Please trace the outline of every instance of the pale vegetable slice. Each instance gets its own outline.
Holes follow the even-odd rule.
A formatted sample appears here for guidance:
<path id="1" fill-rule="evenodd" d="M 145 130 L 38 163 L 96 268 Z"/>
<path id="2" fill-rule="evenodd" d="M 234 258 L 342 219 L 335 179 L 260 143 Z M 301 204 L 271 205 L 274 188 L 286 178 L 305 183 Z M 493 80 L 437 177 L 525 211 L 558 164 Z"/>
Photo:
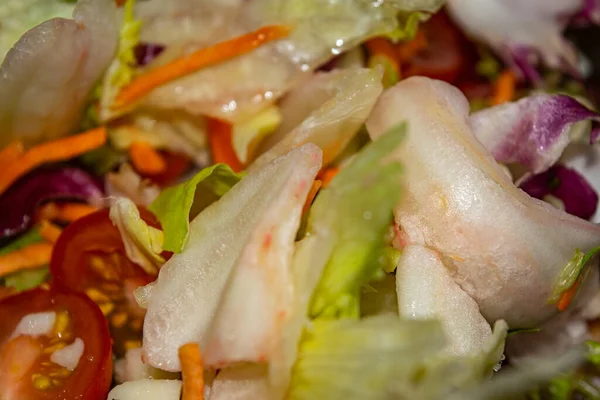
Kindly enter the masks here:
<path id="1" fill-rule="evenodd" d="M 116 386 L 108 394 L 107 400 L 179 400 L 181 395 L 182 383 L 180 380 L 166 380 L 143 379 L 139 380 L 126 382 Z"/>
<path id="2" fill-rule="evenodd" d="M 304 85 L 289 94 L 280 107 L 283 123 L 262 147 L 266 150 L 250 165 L 249 170 L 253 170 L 298 146 L 310 142 L 315 144 L 323 150 L 323 162 L 325 166 L 338 155 L 356 134 L 368 116 L 377 99 L 383 90 L 380 72 L 368 69 L 350 69 L 317 74 Z"/>
<path id="3" fill-rule="evenodd" d="M 254 364 L 239 366 L 220 370 L 212 384 L 208 400 L 242 400 L 253 399 L 268 400 L 273 399 L 267 379 L 267 369 L 264 365 Z"/>
<path id="4" fill-rule="evenodd" d="M 399 147 L 394 156 L 406 166 L 405 176 L 407 191 L 395 211 L 396 221 L 402 229 L 407 244 L 424 244 L 438 251 L 459 286 L 477 302 L 483 315 L 490 322 L 504 318 L 512 328 L 533 327 L 556 313 L 556 306 L 549 303 L 555 284 L 577 249 L 587 252 L 600 243 L 600 227 L 567 214 L 543 202 L 533 199 L 516 187 L 485 148 L 475 137 L 468 124 L 469 104 L 460 91 L 443 82 L 419 77 L 405 80 L 386 92 L 380 99 L 366 125 L 373 139 L 401 121 L 407 121 L 409 127 L 406 145 Z"/>
<path id="5" fill-rule="evenodd" d="M 109 0 L 81 0 L 73 11 L 73 19 L 55 18 L 39 25 L 26 33 L 6 56 L 0 70 L 0 148 L 9 142 L 18 138 L 29 145 L 67 135 L 76 129 L 81 118 L 86 99 L 93 86 L 109 64 L 114 54 L 117 41 L 116 7 L 114 2 Z"/>
<path id="6" fill-rule="evenodd" d="M 189 238 L 182 252 L 173 256 L 162 268 L 155 285 L 146 288 L 148 307 L 144 325 L 144 355 L 150 365 L 169 371 L 177 371 L 180 367 L 177 351 L 181 345 L 193 341 L 199 342 L 207 367 L 217 363 L 222 366 L 239 361 L 264 361 L 268 359 L 275 339 L 279 337 L 282 318 L 290 309 L 292 284 L 290 266 L 296 232 L 299 225 L 302 207 L 313 180 L 321 165 L 321 152 L 315 145 L 307 144 L 250 173 L 221 198 L 203 211 L 190 224 Z"/>
<path id="7" fill-rule="evenodd" d="M 466 355 L 481 350 L 486 341 L 491 336 L 492 331 L 490 326 L 480 313 L 476 302 L 455 283 L 437 254 L 431 250 L 419 245 L 409 245 L 404 249 L 396 271 L 396 281 L 398 296 L 398 304 L 401 317 L 418 320 L 425 319 L 437 319 L 441 322 L 447 341 L 446 351 L 453 355 Z"/>
<path id="8" fill-rule="evenodd" d="M 179 374 L 166 372 L 152 367 L 144 363 L 142 359 L 142 347 L 138 347 L 127 350 L 124 357 L 115 361 L 114 366 L 114 373 L 116 382 L 120 383 L 137 380 L 148 379 L 177 379 L 178 375 Z"/>

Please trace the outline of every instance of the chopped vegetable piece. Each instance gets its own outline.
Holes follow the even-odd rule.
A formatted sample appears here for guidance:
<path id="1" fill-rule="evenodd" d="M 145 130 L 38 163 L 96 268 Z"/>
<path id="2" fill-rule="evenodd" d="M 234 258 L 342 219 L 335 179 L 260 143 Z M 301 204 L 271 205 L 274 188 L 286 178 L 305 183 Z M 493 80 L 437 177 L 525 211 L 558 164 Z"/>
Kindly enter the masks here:
<path id="1" fill-rule="evenodd" d="M 40 208 L 38 214 L 42 220 L 53 220 L 65 222 L 71 222 L 77 220 L 95 212 L 99 209 L 96 207 L 82 203 L 56 202 L 58 203 L 48 203 Z"/>
<path id="2" fill-rule="evenodd" d="M 0 161 L 7 164 L 12 162 L 22 156 L 24 152 L 24 144 L 20 141 L 13 141 L 0 151 Z"/>
<path id="3" fill-rule="evenodd" d="M 232 144 L 232 126 L 226 122 L 215 119 L 208 119 L 208 128 L 210 144 L 213 161 L 215 163 L 222 163 L 226 164 L 235 172 L 243 171 L 243 166 L 237 156 Z"/>
<path id="4" fill-rule="evenodd" d="M 204 373 L 203 362 L 199 346 L 196 342 L 183 345 L 179 349 L 179 355 L 182 371 L 183 389 L 182 400 L 204 400 Z"/>
<path id="5" fill-rule="evenodd" d="M 140 174 L 153 175 L 163 173 L 166 169 L 166 162 L 159 152 L 156 151 L 152 146 L 145 142 L 134 141 L 129 149 L 129 154 L 133 165 Z"/>
<path id="6" fill-rule="evenodd" d="M 35 288 L 45 282 L 49 275 L 49 270 L 47 266 L 33 269 L 22 270 L 13 274 L 4 277 L 4 282 L 5 286 L 14 289 L 18 292 Z"/>
<path id="7" fill-rule="evenodd" d="M 144 96 L 157 87 L 208 66 L 245 54 L 270 41 L 281 39 L 289 34 L 290 28 L 283 26 L 272 25 L 263 27 L 255 31 L 195 52 L 191 54 L 154 69 L 135 79 L 119 93 L 115 101 L 114 108 L 130 105 Z"/>
<path id="8" fill-rule="evenodd" d="M 0 255 L 0 276 L 7 275 L 22 270 L 36 268 L 49 263 L 52 251 L 52 245 L 47 243 L 35 243 L 27 246 L 4 255 Z"/>
<path id="9" fill-rule="evenodd" d="M 494 84 L 494 95 L 490 101 L 492 105 L 497 105 L 505 103 L 513 100 L 515 95 L 516 77 L 514 73 L 510 70 L 504 70 L 497 79 Z"/>
<path id="10" fill-rule="evenodd" d="M 41 242 L 45 239 L 40 235 L 39 230 L 34 228 L 30 230 L 0 249 L 0 255 L 4 255 L 14 251 L 18 250 L 32 244 Z"/>
<path id="11" fill-rule="evenodd" d="M 559 311 L 563 311 L 567 309 L 570 304 L 577 293 L 581 282 L 581 276 L 579 276 L 575 282 L 571 287 L 561 294 L 557 304 L 557 308 Z"/>
<path id="12" fill-rule="evenodd" d="M 370 54 L 369 63 L 369 67 L 373 68 L 379 65 L 383 66 L 384 70 L 382 81 L 385 88 L 390 87 L 397 83 L 400 80 L 401 76 L 400 68 L 393 43 L 388 39 L 382 37 L 379 37 L 368 40 L 366 43 L 366 47 Z"/>
<path id="13" fill-rule="evenodd" d="M 55 225 L 47 220 L 42 220 L 40 224 L 39 234 L 47 241 L 51 243 L 55 243 L 62 232 L 60 228 Z"/>
<path id="14" fill-rule="evenodd" d="M 176 186 L 165 189 L 149 207 L 150 211 L 155 214 L 161 223 L 165 234 L 164 249 L 178 253 L 182 250 L 187 239 L 189 228 L 189 221 L 195 217 L 199 212 L 228 192 L 241 178 L 240 174 L 235 174 L 227 164 L 216 164 L 201 171 L 191 179 Z"/>
<path id="15" fill-rule="evenodd" d="M 21 156 L 4 166 L 0 172 L 0 194 L 6 191 L 10 185 L 23 175 L 44 163 L 62 161 L 72 158 L 99 147 L 105 143 L 107 138 L 106 129 L 101 127 L 80 134 L 49 142 L 36 146 L 25 152 Z"/>
<path id="16" fill-rule="evenodd" d="M 306 213 L 310 207 L 322 185 L 322 181 L 317 179 L 313 183 L 311 188 L 309 192 L 305 203 L 303 209 L 303 213 Z"/>
<path id="17" fill-rule="evenodd" d="M 324 169 L 319 172 L 318 178 L 322 180 L 322 187 L 324 188 L 328 187 L 333 178 L 340 172 L 340 168 L 336 167 L 330 167 Z"/>
<path id="18" fill-rule="evenodd" d="M 422 30 L 419 30 L 413 39 L 408 41 L 397 43 L 396 48 L 397 58 L 401 63 L 409 60 L 416 55 L 421 51 L 426 49 L 428 45 L 428 41 L 425 35 Z"/>

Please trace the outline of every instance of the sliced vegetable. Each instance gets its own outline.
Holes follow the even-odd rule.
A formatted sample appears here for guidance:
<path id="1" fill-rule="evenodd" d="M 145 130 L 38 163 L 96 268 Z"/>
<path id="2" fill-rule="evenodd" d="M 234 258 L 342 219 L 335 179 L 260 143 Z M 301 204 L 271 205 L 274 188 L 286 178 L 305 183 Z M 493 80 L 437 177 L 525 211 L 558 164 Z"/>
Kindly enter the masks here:
<path id="1" fill-rule="evenodd" d="M 62 222 L 71 222 L 77 220 L 97 211 L 99 208 L 83 203 L 61 202 L 51 202 L 40 207 L 37 213 L 38 218 L 42 220 L 52 220 Z"/>
<path id="2" fill-rule="evenodd" d="M 0 160 L 5 163 L 9 164 L 23 156 L 24 150 L 24 146 L 22 142 L 18 141 L 13 141 L 0 151 Z"/>
<path id="3" fill-rule="evenodd" d="M 417 384 L 411 382 L 411 378 L 428 357 L 434 356 L 443 346 L 444 336 L 440 326 L 434 321 L 407 321 L 389 315 L 367 318 L 363 320 L 336 320 L 314 321 L 306 331 L 299 345 L 298 358 L 294 367 L 288 397 L 293 400 L 300 400 L 334 398 L 344 398 L 349 400 L 380 399 L 391 397 L 395 393 L 406 398 L 434 398 L 414 396 Z"/>
<path id="4" fill-rule="evenodd" d="M 24 34 L 7 55 L 0 69 L 0 149 L 14 140 L 21 140 L 27 147 L 37 144 L 57 139 L 77 131 L 82 118 L 88 97 L 94 86 L 112 60 L 117 42 L 116 8 L 112 0 L 81 0 L 75 7 L 72 19 L 57 18 L 46 21 Z M 14 2 L 8 9 L 23 9 L 24 1 Z M 57 0 L 35 2 L 35 8 L 44 7 Z M 0 17 L 4 21 L 17 22 L 11 17 Z M 1 13 L 6 9 L 4 0 Z M 2 24 L 2 30 L 8 25 Z"/>
<path id="5" fill-rule="evenodd" d="M 327 187 L 338 173 L 340 172 L 340 168 L 338 167 L 329 167 L 324 169 L 319 173 L 318 177 L 322 180 L 323 186 L 323 187 Z"/>
<path id="6" fill-rule="evenodd" d="M 232 126 L 226 122 L 214 119 L 208 119 L 208 126 L 209 140 L 212 158 L 214 163 L 222 163 L 227 165 L 235 172 L 239 172 L 243 170 L 243 166 L 237 156 L 232 143 Z"/>
<path id="7" fill-rule="evenodd" d="M 600 121 L 600 116 L 587 108 L 571 97 L 560 95 L 539 94 L 529 96 L 515 102 L 508 103 L 478 111 L 470 116 L 470 124 L 477 138 L 494 157 L 498 161 L 506 164 L 513 163 L 520 163 L 536 174 L 546 170 L 556 162 L 570 141 L 570 133 L 575 123 L 582 121 L 592 121 L 593 127 L 590 137 L 591 143 L 595 142 L 600 131 L 595 125 Z"/>
<path id="8" fill-rule="evenodd" d="M 163 45 L 151 43 L 137 43 L 134 49 L 135 58 L 138 66 L 145 66 L 151 62 L 164 51 L 165 47 Z"/>
<path id="9" fill-rule="evenodd" d="M 0 215 L 0 237 L 5 238 L 20 234 L 32 225 L 37 206 L 46 201 L 56 199 L 73 199 L 84 200 L 93 204 L 100 204 L 104 195 L 101 186 L 97 180 L 82 169 L 69 167 L 65 168 L 56 168 L 37 170 L 18 181 L 6 192 L 0 196 L 0 210 L 10 210 L 10 212 L 5 212 Z M 83 204 L 81 206 L 90 207 Z"/>
<path id="10" fill-rule="evenodd" d="M 159 152 L 158 152 L 150 145 L 144 142 L 137 141 L 132 143 L 131 147 L 129 149 L 129 153 L 131 161 L 136 170 L 143 175 L 156 175 L 165 172 L 167 166 L 165 161 Z"/>
<path id="11" fill-rule="evenodd" d="M 20 157 L 7 164 L 0 173 L 0 195 L 4 192 L 19 178 L 39 166 L 45 163 L 63 161 L 72 158 L 99 147 L 105 143 L 107 138 L 105 128 L 98 128 L 90 131 L 73 136 L 47 143 L 39 145 L 28 150 Z"/>
<path id="12" fill-rule="evenodd" d="M 401 73 L 394 46 L 391 40 L 380 37 L 371 39 L 366 42 L 366 47 L 370 54 L 368 65 L 371 68 L 381 65 L 384 71 L 382 81 L 384 88 L 391 87 L 399 81 L 401 77 Z"/>
<path id="13" fill-rule="evenodd" d="M 62 230 L 58 227 L 52 223 L 46 220 L 42 220 L 40 223 L 39 233 L 47 242 L 51 243 L 55 243 L 62 232 Z"/>
<path id="14" fill-rule="evenodd" d="M 52 251 L 52 245 L 47 243 L 34 243 L 6 254 L 0 255 L 0 276 L 4 276 L 10 274 L 23 270 L 41 267 L 49 263 Z"/>
<path id="15" fill-rule="evenodd" d="M 513 100 L 515 95 L 516 76 L 512 71 L 506 70 L 500 74 L 494 83 L 494 94 L 491 100 L 491 105 L 499 105 Z"/>
<path id="16" fill-rule="evenodd" d="M 244 164 L 255 157 L 258 146 L 264 138 L 273 133 L 283 120 L 279 109 L 275 106 L 270 106 L 248 119 L 236 123 L 232 126 L 231 139 L 233 149 L 238 160 Z M 211 138 L 211 143 L 219 139 L 213 135 L 220 134 L 214 132 Z M 213 158 L 217 159 L 217 154 L 213 145 Z"/>
<path id="17" fill-rule="evenodd" d="M 187 240 L 189 228 L 189 222 L 204 209 L 224 195 L 241 179 L 241 175 L 236 174 L 227 164 L 216 164 L 201 171 L 191 179 L 176 186 L 163 190 L 153 203 L 149 206 L 149 210 L 159 219 L 165 233 L 164 249 L 178 253 L 182 250 Z"/>
<path id="18" fill-rule="evenodd" d="M 0 300 L 0 397 L 8 399 L 36 399 L 63 398 L 89 400 L 105 398 L 110 387 L 112 372 L 112 362 L 111 341 L 105 320 L 98 306 L 86 297 L 78 294 L 56 290 L 35 289 Z M 12 337 L 20 322 L 37 313 L 51 313 L 54 322 L 47 333 L 33 336 L 23 333 L 16 337 Z M 57 350 L 73 344 L 77 341 L 82 343 L 81 355 L 74 360 L 71 368 L 65 368 L 54 362 Z"/>
<path id="19" fill-rule="evenodd" d="M 127 162 L 121 166 L 117 172 L 107 174 L 106 179 L 106 191 L 108 195 L 119 197 L 127 197 L 133 201 L 138 205 L 147 206 L 153 202 L 158 196 L 160 192 L 160 188 L 147 179 L 144 179 L 134 171 L 132 167 Z"/>
<path id="20" fill-rule="evenodd" d="M 149 93 L 155 88 L 159 86 L 208 66 L 230 59 L 251 51 L 260 46 L 271 41 L 281 39 L 289 34 L 289 28 L 282 26 L 273 25 L 260 28 L 256 31 L 241 36 L 195 52 L 189 55 L 154 69 L 136 78 L 118 94 L 113 107 L 116 108 L 130 105 Z"/>
<path id="21" fill-rule="evenodd" d="M 109 392 L 107 400 L 137 400 L 141 399 L 148 400 L 181 400 L 182 382 L 178 380 L 142 379 L 141 380 L 129 381 L 116 386 Z"/>
<path id="22" fill-rule="evenodd" d="M 49 276 L 49 271 L 47 265 L 36 269 L 32 269 L 22 270 L 13 274 L 3 277 L 5 287 L 12 288 L 19 292 L 36 288 L 46 281 Z"/>
<path id="23" fill-rule="evenodd" d="M 65 228 L 54 247 L 50 264 L 50 271 L 53 277 L 53 283 L 56 287 L 87 294 L 98 305 L 109 322 L 111 336 L 114 342 L 114 352 L 122 356 L 128 348 L 141 346 L 141 334 L 144 311 L 138 307 L 133 298 L 133 291 L 139 286 L 148 284 L 156 277 L 145 272 L 143 268 L 131 262 L 126 256 L 126 250 L 118 228 L 114 226 L 109 216 L 109 210 L 104 209 L 74 221 Z M 146 210 L 140 208 L 140 215 L 151 226 L 160 227 L 153 216 Z"/>
<path id="24" fill-rule="evenodd" d="M 23 248 L 36 243 L 43 242 L 44 238 L 40 234 L 38 229 L 33 228 L 22 235 L 18 237 L 11 242 L 1 248 L 0 249 L 0 255 L 5 255 L 9 253 Z"/>
<path id="25" fill-rule="evenodd" d="M 359 301 L 361 285 L 381 275 L 383 264 L 380 259 L 383 254 L 385 246 L 385 236 L 392 218 L 392 208 L 398 201 L 400 194 L 400 174 L 401 168 L 399 164 L 382 162 L 386 155 L 398 146 L 403 137 L 406 127 L 402 125 L 392 130 L 376 142 L 369 145 L 354 158 L 351 163 L 337 174 L 329 186 L 320 193 L 311 210 L 307 227 L 307 235 L 319 235 L 320 230 L 327 230 L 332 237 L 328 239 L 331 246 L 330 253 L 323 255 L 329 258 L 313 294 L 310 307 L 310 316 L 349 317 L 357 317 L 359 313 Z"/>
<path id="26" fill-rule="evenodd" d="M 121 235 L 127 256 L 129 260 L 143 268 L 149 275 L 157 275 L 160 267 L 165 263 L 165 259 L 161 255 L 163 248 L 164 236 L 161 230 L 148 225 L 141 217 L 139 211 L 133 202 L 126 198 L 117 198 L 111 207 L 110 212 L 110 219 L 117 227 Z"/>
<path id="27" fill-rule="evenodd" d="M 179 347 L 179 358 L 181 363 L 183 387 L 182 400 L 204 400 L 204 373 L 203 362 L 200 349 L 197 343 L 189 343 Z"/>
<path id="28" fill-rule="evenodd" d="M 552 196 L 561 201 L 565 211 L 568 213 L 584 219 L 590 220 L 596 212 L 598 203 L 598 195 L 594 189 L 586 179 L 575 170 L 559 164 L 556 164 L 544 172 L 526 177 L 518 186 L 532 197 L 544 200 L 548 196 Z"/>
<path id="29" fill-rule="evenodd" d="M 422 77 L 414 77 L 402 81 L 382 95 L 367 122 L 367 128 L 372 138 L 376 138 L 402 121 L 407 121 L 409 129 L 405 146 L 398 146 L 392 157 L 406 164 L 404 181 L 407 193 L 394 209 L 395 221 L 401 227 L 405 243 L 426 243 L 428 248 L 438 251 L 462 289 L 476 301 L 483 316 L 489 321 L 505 319 L 510 326 L 525 328 L 536 326 L 557 313 L 556 307 L 546 302 L 552 295 L 558 277 L 572 258 L 574 249 L 589 251 L 600 244 L 600 228 L 596 225 L 575 217 L 531 197 L 515 186 L 511 179 L 475 136 L 473 119 L 469 120 L 469 103 L 460 91 L 446 83 Z M 493 130 L 495 124 L 488 119 L 485 126 Z"/>
<path id="30" fill-rule="evenodd" d="M 321 151 L 313 144 L 307 144 L 248 174 L 230 190 L 194 218 L 189 227 L 189 237 L 181 253 L 174 255 L 162 268 L 157 281 L 135 294 L 148 309 L 144 323 L 144 356 L 150 365 L 169 371 L 178 371 L 182 368 L 178 358 L 178 348 L 191 341 L 199 343 L 206 368 L 220 368 L 245 362 L 267 362 L 275 346 L 274 337 L 280 337 L 283 321 L 290 311 L 292 282 L 290 266 L 296 234 L 300 221 L 302 208 L 314 179 L 321 166 Z M 215 166 L 215 172 L 221 170 L 224 166 Z M 187 212 L 182 222 L 188 218 Z"/>
<path id="31" fill-rule="evenodd" d="M 576 293 L 581 282 L 582 274 L 586 265 L 600 250 L 600 246 L 594 248 L 586 253 L 583 253 L 580 249 L 576 249 L 571 260 L 566 265 L 557 278 L 556 282 L 554 285 L 552 294 L 548 301 L 551 304 L 558 302 L 557 307 L 562 312 L 570 303 Z"/>

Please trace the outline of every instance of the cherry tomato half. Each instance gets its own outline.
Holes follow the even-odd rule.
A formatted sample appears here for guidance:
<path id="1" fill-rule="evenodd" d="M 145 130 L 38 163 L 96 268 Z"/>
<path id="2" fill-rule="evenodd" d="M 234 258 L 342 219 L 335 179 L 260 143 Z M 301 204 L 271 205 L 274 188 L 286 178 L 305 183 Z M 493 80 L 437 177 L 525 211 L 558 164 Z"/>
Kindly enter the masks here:
<path id="1" fill-rule="evenodd" d="M 112 359 L 111 342 L 106 321 L 97 305 L 84 295 L 59 290 L 38 288 L 3 299 L 0 303 L 0 398 L 4 400 L 32 400 L 47 399 L 60 400 L 65 399 L 94 400 L 106 398 L 112 380 Z M 22 334 L 16 335 L 16 329 L 23 318 L 36 313 L 54 313 L 54 323 L 49 332 L 36 335 Z M 72 370 L 55 362 L 55 351 L 71 346 L 76 342 L 84 346 L 79 358 L 70 357 L 75 364 Z"/>
<path id="2" fill-rule="evenodd" d="M 139 266 L 126 258 L 125 249 L 118 229 L 110 220 L 108 208 L 88 215 L 73 222 L 64 229 L 54 247 L 50 265 L 50 271 L 53 277 L 53 285 L 73 291 L 84 292 L 98 305 L 107 319 L 114 344 L 115 353 L 122 356 L 128 348 L 140 346 L 142 325 L 145 311 L 138 306 L 133 296 L 133 291 L 138 287 L 152 282 L 156 277 L 147 273 Z M 155 227 L 159 226 L 153 214 L 140 207 L 140 214 L 145 221 Z"/>

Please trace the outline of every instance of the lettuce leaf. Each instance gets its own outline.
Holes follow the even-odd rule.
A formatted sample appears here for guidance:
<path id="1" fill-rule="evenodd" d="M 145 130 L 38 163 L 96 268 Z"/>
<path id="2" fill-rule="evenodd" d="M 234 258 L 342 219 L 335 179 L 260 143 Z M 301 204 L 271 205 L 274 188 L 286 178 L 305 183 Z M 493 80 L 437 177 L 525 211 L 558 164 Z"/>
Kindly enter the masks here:
<path id="1" fill-rule="evenodd" d="M 191 179 L 176 186 L 165 189 L 148 208 L 158 218 L 165 234 L 164 249 L 178 253 L 182 250 L 188 236 L 189 226 L 189 221 L 205 208 L 217 200 L 231 189 L 235 184 L 241 180 L 242 175 L 234 172 L 225 164 L 216 164 L 202 170 Z"/>
<path id="2" fill-rule="evenodd" d="M 0 26 L 0 64 L 10 49 L 26 31 L 43 22 L 55 17 L 70 18 L 74 8 L 74 4 L 69 4 L 63 1 L 55 0 L 3 0 L 0 10 L 0 20 L 2 23 Z"/>
<path id="3" fill-rule="evenodd" d="M 0 249 L 0 255 L 8 254 L 9 253 L 18 250 L 31 244 L 41 242 L 45 239 L 39 234 L 39 230 L 37 228 L 33 228 L 9 243 L 5 246 Z"/>
<path id="4" fill-rule="evenodd" d="M 582 273 L 587 262 L 600 250 L 600 246 L 594 248 L 586 253 L 583 253 L 580 249 L 576 249 L 572 258 L 560 273 L 553 288 L 552 296 L 548 299 L 549 304 L 554 304 L 559 300 L 562 294 L 573 286 Z"/>
<path id="5" fill-rule="evenodd" d="M 407 127 L 403 124 L 393 129 L 380 139 L 369 145 L 333 179 L 329 187 L 321 192 L 312 207 L 307 226 L 307 235 L 314 234 L 323 228 L 334 233 L 334 244 L 320 280 L 312 296 L 310 311 L 311 317 L 324 316 L 333 316 L 359 317 L 359 301 L 361 285 L 377 277 L 381 277 L 386 263 L 385 236 L 392 218 L 392 210 L 399 200 L 401 189 L 400 178 L 401 166 L 397 163 L 385 163 L 381 160 L 399 144 Z"/>
<path id="6" fill-rule="evenodd" d="M 3 278 L 5 287 L 12 287 L 19 291 L 25 291 L 37 287 L 47 280 L 49 273 L 49 269 L 47 265 L 39 268 L 20 271 L 9 275 Z"/>
<path id="7" fill-rule="evenodd" d="M 368 400 L 394 398 L 391 394 L 394 387 L 400 385 L 399 381 L 409 381 L 418 371 L 423 359 L 434 355 L 444 346 L 444 336 L 440 325 L 434 321 L 406 321 L 390 315 L 365 318 L 361 320 L 316 320 L 306 331 L 300 343 L 300 348 L 297 361 L 294 367 L 289 395 L 290 400 L 341 398 L 348 400 Z"/>
<path id="8" fill-rule="evenodd" d="M 107 72 L 104 77 L 100 91 L 100 107 L 98 116 L 101 122 L 105 122 L 117 116 L 111 109 L 112 102 L 122 87 L 130 83 L 135 74 L 137 64 L 134 51 L 135 47 L 139 41 L 139 37 L 142 24 L 141 20 L 136 19 L 134 13 L 135 0 L 126 0 L 124 6 L 123 22 L 119 34 L 119 42 L 116 57 L 109 67 Z"/>
<path id="9" fill-rule="evenodd" d="M 130 199 L 122 197 L 116 199 L 110 210 L 110 218 L 114 224 L 118 227 L 125 249 L 127 257 L 133 262 L 139 265 L 150 275 L 157 275 L 160 267 L 165 263 L 165 259 L 160 255 L 163 250 L 164 235 L 162 231 L 150 226 L 142 219 L 136 206 Z"/>

